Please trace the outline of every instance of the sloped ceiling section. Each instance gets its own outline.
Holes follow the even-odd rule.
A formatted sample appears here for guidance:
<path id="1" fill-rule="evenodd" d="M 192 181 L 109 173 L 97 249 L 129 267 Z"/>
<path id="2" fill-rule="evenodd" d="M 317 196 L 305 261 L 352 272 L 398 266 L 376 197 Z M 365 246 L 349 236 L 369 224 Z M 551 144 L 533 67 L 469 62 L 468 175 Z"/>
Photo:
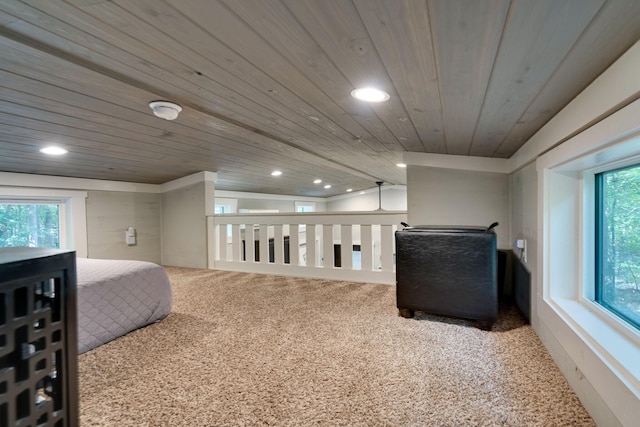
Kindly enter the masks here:
<path id="1" fill-rule="evenodd" d="M 0 171 L 29 173 L 158 184 L 204 170 L 218 172 L 218 189 L 323 197 L 375 187 L 375 181 L 405 185 L 405 170 L 397 167 L 405 151 L 506 158 L 512 155 L 523 143 L 640 38 L 640 2 L 633 0 L 432 0 L 232 0 L 67 0 L 4 0 L 0 6 Z M 377 86 L 391 94 L 388 102 L 368 105 L 351 97 L 350 91 L 360 86 Z M 184 109 L 174 122 L 152 116 L 149 101 L 172 100 Z M 47 157 L 37 150 L 52 143 L 70 150 L 66 157 Z M 284 172 L 279 178 L 269 176 L 276 169 Z"/>

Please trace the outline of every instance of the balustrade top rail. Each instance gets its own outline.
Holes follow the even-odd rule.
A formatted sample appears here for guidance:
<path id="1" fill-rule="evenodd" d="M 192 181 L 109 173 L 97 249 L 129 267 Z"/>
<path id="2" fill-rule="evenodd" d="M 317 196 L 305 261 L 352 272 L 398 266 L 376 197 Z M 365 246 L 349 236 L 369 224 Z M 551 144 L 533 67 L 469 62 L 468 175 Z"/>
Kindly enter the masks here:
<path id="1" fill-rule="evenodd" d="M 295 224 L 340 225 L 344 224 L 361 225 L 399 225 L 401 221 L 406 221 L 406 211 L 380 211 L 350 212 L 311 212 L 289 213 L 269 213 L 265 214 L 249 213 L 227 214 L 218 214 L 212 215 L 216 224 L 267 224 L 274 225 Z"/>

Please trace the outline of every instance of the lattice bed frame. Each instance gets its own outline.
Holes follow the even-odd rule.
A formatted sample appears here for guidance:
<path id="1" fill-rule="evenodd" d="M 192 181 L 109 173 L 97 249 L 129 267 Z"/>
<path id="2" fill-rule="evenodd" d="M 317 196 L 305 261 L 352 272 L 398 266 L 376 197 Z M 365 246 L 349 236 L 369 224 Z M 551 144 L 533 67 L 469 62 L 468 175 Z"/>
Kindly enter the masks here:
<path id="1" fill-rule="evenodd" d="M 75 253 L 35 248 L 2 248 L 0 252 L 0 426 L 44 426 L 65 427 L 78 425 L 77 379 L 77 342 Z"/>

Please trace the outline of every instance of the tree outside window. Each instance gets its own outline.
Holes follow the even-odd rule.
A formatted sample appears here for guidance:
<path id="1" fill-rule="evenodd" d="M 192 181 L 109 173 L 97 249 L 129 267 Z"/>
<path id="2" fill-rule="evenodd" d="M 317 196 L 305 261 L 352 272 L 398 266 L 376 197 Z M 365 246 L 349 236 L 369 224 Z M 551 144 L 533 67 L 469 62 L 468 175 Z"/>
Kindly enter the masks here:
<path id="1" fill-rule="evenodd" d="M 596 174 L 597 204 L 597 259 L 596 301 L 640 329 L 640 165 Z"/>
<path id="2" fill-rule="evenodd" d="M 0 247 L 11 247 L 20 246 L 54 248 L 60 248 L 60 228 L 59 213 L 60 209 L 58 204 L 45 204 L 35 203 L 31 204 L 21 203 L 0 203 Z"/>

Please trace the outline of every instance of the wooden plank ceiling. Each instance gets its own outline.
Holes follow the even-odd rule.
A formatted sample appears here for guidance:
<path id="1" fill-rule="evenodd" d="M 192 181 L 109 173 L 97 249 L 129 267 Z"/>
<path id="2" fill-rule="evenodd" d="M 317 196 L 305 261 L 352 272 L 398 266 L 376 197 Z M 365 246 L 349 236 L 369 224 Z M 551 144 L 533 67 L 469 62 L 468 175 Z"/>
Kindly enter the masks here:
<path id="1" fill-rule="evenodd" d="M 574 97 L 640 38 L 640 0 L 237 0 L 4 0 L 0 6 L 0 171 L 159 184 L 203 170 L 219 172 L 218 189 L 324 197 L 374 187 L 377 180 L 390 184 L 406 184 L 405 170 L 397 167 L 405 151 L 507 158 Z M 374 84 L 391 94 L 389 102 L 368 105 L 349 96 L 352 88 Z M 184 107 L 177 121 L 168 121 L 152 116 L 148 102 L 167 99 Z M 54 143 L 70 150 L 66 156 L 52 158 L 37 152 L 40 147 Z M 284 173 L 276 179 L 269 175 L 276 168 Z M 323 179 L 323 185 L 312 184 L 315 178 Z"/>

